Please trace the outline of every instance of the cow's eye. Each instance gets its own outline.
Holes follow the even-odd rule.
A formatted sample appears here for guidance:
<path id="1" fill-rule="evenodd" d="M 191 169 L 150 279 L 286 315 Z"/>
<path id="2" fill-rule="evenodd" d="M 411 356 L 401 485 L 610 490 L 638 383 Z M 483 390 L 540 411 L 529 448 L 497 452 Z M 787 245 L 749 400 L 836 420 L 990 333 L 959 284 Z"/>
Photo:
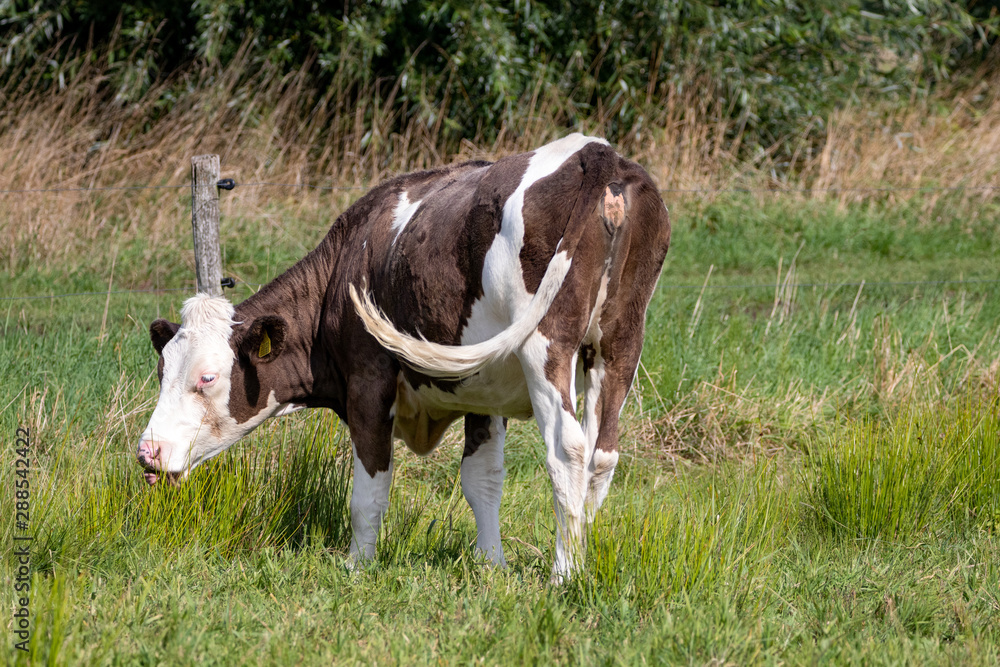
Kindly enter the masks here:
<path id="1" fill-rule="evenodd" d="M 198 386 L 203 387 L 211 384 L 215 382 L 217 376 L 213 374 L 202 374 Z"/>

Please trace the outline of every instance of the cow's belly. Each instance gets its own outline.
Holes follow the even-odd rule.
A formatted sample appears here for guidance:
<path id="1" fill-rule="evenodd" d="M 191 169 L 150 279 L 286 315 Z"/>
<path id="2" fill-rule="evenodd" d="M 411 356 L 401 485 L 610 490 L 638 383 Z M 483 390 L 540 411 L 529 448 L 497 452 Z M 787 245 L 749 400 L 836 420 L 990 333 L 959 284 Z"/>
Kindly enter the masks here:
<path id="1" fill-rule="evenodd" d="M 406 382 L 406 390 L 411 393 L 421 408 L 433 413 L 440 411 L 492 415 L 523 419 L 532 417 L 532 408 L 521 365 L 517 358 L 511 358 L 503 363 L 492 366 L 477 374 L 445 389 L 435 385 L 424 385 L 414 388 Z"/>
<path id="2" fill-rule="evenodd" d="M 423 456 L 434 450 L 449 425 L 455 420 L 469 413 L 501 416 L 525 419 L 532 417 L 532 408 L 519 361 L 514 358 L 503 363 L 488 368 L 482 372 L 448 388 L 432 385 L 412 386 L 401 372 L 399 376 L 396 399 L 392 409 L 394 423 L 393 434 L 404 441 L 408 448 Z"/>

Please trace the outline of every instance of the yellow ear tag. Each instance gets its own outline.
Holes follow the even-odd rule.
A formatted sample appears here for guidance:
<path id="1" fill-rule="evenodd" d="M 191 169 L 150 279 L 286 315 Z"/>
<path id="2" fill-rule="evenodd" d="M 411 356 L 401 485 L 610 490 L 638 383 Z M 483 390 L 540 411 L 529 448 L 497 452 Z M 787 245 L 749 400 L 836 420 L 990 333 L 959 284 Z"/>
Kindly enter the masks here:
<path id="1" fill-rule="evenodd" d="M 264 357 L 271 353 L 271 342 L 266 330 L 262 332 L 263 336 L 258 353 L 259 357 Z"/>

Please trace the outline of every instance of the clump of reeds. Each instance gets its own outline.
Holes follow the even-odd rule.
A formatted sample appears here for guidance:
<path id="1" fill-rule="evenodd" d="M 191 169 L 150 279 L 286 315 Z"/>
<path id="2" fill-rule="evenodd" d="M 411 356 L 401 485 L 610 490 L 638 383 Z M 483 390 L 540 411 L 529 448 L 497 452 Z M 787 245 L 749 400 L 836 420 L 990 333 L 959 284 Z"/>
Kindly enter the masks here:
<path id="1" fill-rule="evenodd" d="M 904 409 L 889 423 L 858 421 L 847 424 L 810 453 L 812 505 L 818 517 L 833 532 L 844 536 L 901 540 L 926 531 L 932 532 L 948 520 L 994 531 L 1000 523 L 1000 444 L 997 403 L 966 399 L 947 409 L 933 408 Z"/>

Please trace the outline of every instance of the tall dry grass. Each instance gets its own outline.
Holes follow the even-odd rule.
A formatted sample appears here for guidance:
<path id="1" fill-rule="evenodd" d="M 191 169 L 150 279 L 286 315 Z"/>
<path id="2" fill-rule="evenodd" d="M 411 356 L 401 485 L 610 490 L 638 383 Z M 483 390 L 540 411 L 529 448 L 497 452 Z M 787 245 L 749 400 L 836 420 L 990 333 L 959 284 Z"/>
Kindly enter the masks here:
<path id="1" fill-rule="evenodd" d="M 676 388 L 658 383 L 656 368 L 640 367 L 629 419 L 634 445 L 673 461 L 684 459 L 701 462 L 811 448 L 822 430 L 857 417 L 891 417 L 905 410 L 919 408 L 931 412 L 965 402 L 995 403 L 1000 393 L 1000 332 L 990 314 L 994 301 L 988 296 L 958 292 L 949 297 L 913 294 L 913 304 L 929 297 L 936 305 L 930 312 L 892 306 L 878 298 L 862 299 L 863 284 L 846 316 L 846 303 L 834 304 L 835 291 L 801 296 L 791 295 L 780 275 L 769 317 L 754 323 L 744 345 L 755 345 L 754 358 L 770 359 L 808 349 L 808 356 L 832 358 L 846 371 L 834 384 L 818 368 L 825 363 L 806 364 L 776 383 L 730 346 L 717 347 L 718 359 L 713 376 L 689 379 L 683 370 Z M 728 335 L 725 323 L 702 337 L 673 333 L 677 319 L 661 312 L 647 331 L 647 342 L 673 336 L 677 358 L 697 359 L 698 349 L 711 349 Z M 953 338 L 951 332 L 980 332 L 973 337 Z M 784 276 L 794 281 L 794 261 Z M 716 321 L 731 323 L 739 318 L 727 316 Z M 911 335 L 916 322 L 920 335 Z"/>
<path id="2" fill-rule="evenodd" d="M 966 187 L 971 199 L 995 197 L 996 193 L 979 187 L 997 185 L 1000 168 L 1000 97 L 996 95 L 997 82 L 982 82 L 972 90 L 956 93 L 953 97 L 936 99 L 898 109 L 873 109 L 861 106 L 851 106 L 836 113 L 830 118 L 822 151 L 815 158 L 803 164 L 802 179 L 817 188 L 899 188 Z M 868 196 L 863 192 L 844 192 L 837 195 L 846 201 L 858 201 Z M 928 208 L 932 208 L 943 193 L 922 193 Z M 911 197 L 911 192 L 885 194 L 890 201 Z"/>
<path id="3" fill-rule="evenodd" d="M 468 158 L 492 158 L 534 147 L 569 131 L 571 112 L 555 94 L 540 84 L 523 103 L 520 127 L 505 127 L 494 143 L 483 144 L 473 129 L 459 147 L 446 145 L 441 129 L 448 110 L 396 105 L 398 82 L 383 99 L 339 73 L 330 89 L 317 90 L 306 85 L 305 70 L 284 76 L 268 66 L 252 71 L 247 51 L 225 68 L 195 67 L 153 86 L 134 103 L 107 90 L 115 66 L 107 54 L 91 53 L 59 71 L 59 85 L 39 85 L 51 73 L 42 65 L 13 78 L 0 93 L 0 190 L 22 190 L 126 187 L 141 185 L 186 186 L 191 156 L 207 153 L 221 154 L 224 175 L 240 182 L 307 183 L 357 188 L 332 192 L 274 187 L 240 188 L 226 196 L 226 203 L 250 214 L 278 199 L 295 219 L 314 220 L 318 211 L 343 208 L 368 186 L 392 174 Z M 978 186 L 994 184 L 1000 171 L 1000 96 L 985 82 L 970 92 L 934 99 L 902 109 L 859 104 L 845 108 L 828 120 L 822 145 L 817 149 L 806 135 L 781 139 L 796 146 L 790 163 L 775 163 L 776 146 L 748 159 L 741 158 L 742 131 L 730 124 L 722 101 L 699 94 L 699 85 L 669 90 L 662 105 L 649 98 L 650 116 L 620 141 L 619 149 L 645 165 L 664 189 L 819 187 L 845 189 L 864 187 Z M 153 247 L 176 232 L 188 215 L 185 189 L 1 193 L 0 201 L 0 267 L 14 273 L 30 262 L 44 268 L 91 251 L 97 238 L 146 239 Z M 619 111 L 615 103 L 601 104 L 577 128 L 597 135 Z M 814 193 L 857 201 L 871 192 Z M 995 192 L 969 191 L 968 197 L 995 196 Z M 913 192 L 888 194 L 889 198 L 906 198 Z"/>

